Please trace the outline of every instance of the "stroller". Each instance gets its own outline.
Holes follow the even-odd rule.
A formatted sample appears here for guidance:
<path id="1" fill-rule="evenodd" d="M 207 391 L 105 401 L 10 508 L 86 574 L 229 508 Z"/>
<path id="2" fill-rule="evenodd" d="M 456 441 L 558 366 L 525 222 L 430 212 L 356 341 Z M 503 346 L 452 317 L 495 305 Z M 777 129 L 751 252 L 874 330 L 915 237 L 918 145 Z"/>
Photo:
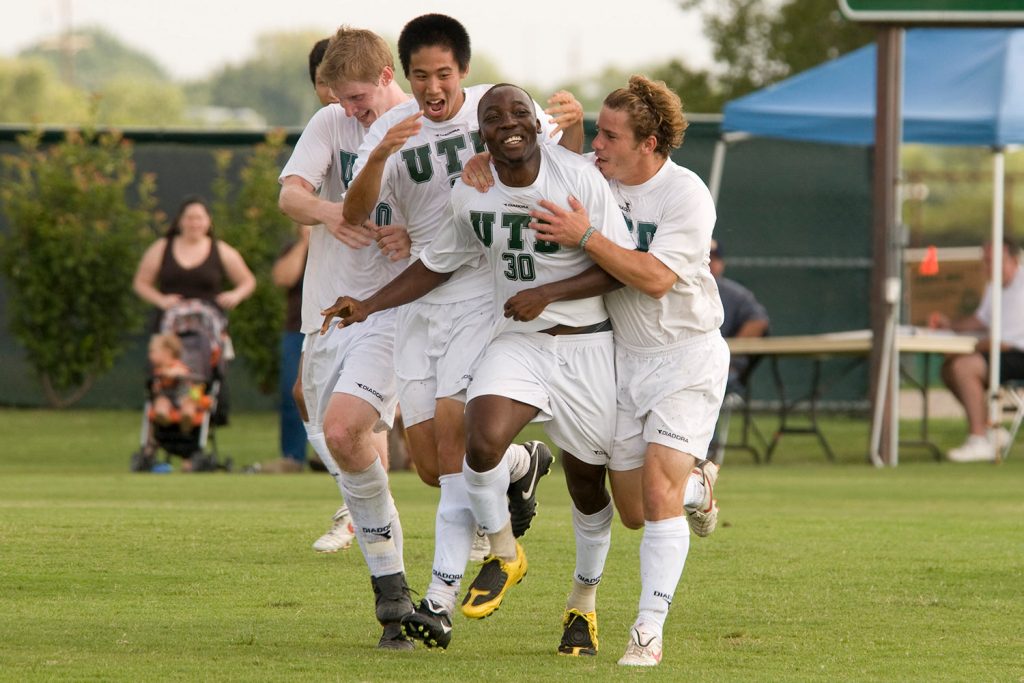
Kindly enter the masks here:
<path id="1" fill-rule="evenodd" d="M 188 379 L 192 387 L 190 394 L 196 406 L 196 428 L 184 432 L 178 423 L 163 424 L 154 418 L 154 374 L 151 370 L 147 379 L 147 399 L 144 406 L 139 450 L 131 455 L 130 468 L 132 472 L 170 471 L 170 456 L 178 456 L 190 461 L 192 471 L 231 470 L 231 458 L 222 460 L 218 454 L 215 436 L 215 427 L 227 421 L 219 400 L 228 358 L 233 357 L 224 314 L 209 302 L 191 298 L 164 312 L 160 333 L 172 333 L 180 339 L 182 348 L 180 361 L 189 369 Z M 162 449 L 166 455 L 162 462 L 158 462 L 158 452 Z"/>

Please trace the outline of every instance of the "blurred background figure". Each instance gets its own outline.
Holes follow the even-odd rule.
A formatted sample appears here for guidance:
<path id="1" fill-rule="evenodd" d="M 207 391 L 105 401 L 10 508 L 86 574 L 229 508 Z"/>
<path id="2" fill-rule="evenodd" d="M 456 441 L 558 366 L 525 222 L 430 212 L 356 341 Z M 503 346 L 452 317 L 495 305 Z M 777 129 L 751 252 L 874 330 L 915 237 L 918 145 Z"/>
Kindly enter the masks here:
<path id="1" fill-rule="evenodd" d="M 717 284 L 724 311 L 724 320 L 721 329 L 722 337 L 756 337 L 765 336 L 769 330 L 769 317 L 766 310 L 751 291 L 739 283 L 724 276 L 725 267 L 724 254 L 721 244 L 714 238 L 711 243 L 710 260 L 710 268 Z M 749 356 L 733 355 L 731 359 L 727 392 L 741 393 L 744 388 L 751 360 Z"/>
<path id="2" fill-rule="evenodd" d="M 149 332 L 158 333 L 164 312 L 190 299 L 198 299 L 212 304 L 225 314 L 251 295 L 256 287 L 255 277 L 237 250 L 215 236 L 209 207 L 205 199 L 197 195 L 190 195 L 183 199 L 165 235 L 149 246 L 143 254 L 133 280 L 133 288 L 139 297 L 155 307 Z M 218 423 L 226 423 L 228 404 L 227 382 L 223 378 L 217 414 L 214 418 Z M 229 360 L 233 355 L 228 344 L 224 357 Z"/>
<path id="3" fill-rule="evenodd" d="M 990 340 L 987 336 L 992 319 L 991 281 L 986 287 L 981 303 L 973 315 L 956 321 L 941 313 L 933 312 L 929 317 L 929 327 L 981 335 L 975 353 L 947 356 L 942 367 L 942 377 L 944 382 L 964 408 L 968 424 L 968 434 L 964 444 L 947 452 L 948 460 L 955 462 L 990 461 L 995 459 L 997 449 L 1004 445 L 1009 436 L 1005 429 L 996 429 L 994 443 L 987 433 L 988 421 L 987 392 L 989 373 Z M 1024 269 L 1020 269 L 1020 249 L 1011 239 L 1005 238 L 1002 247 L 1002 274 L 1000 383 L 1010 379 L 1024 379 Z M 984 260 L 986 272 L 991 272 L 993 253 L 992 243 L 984 245 Z"/>

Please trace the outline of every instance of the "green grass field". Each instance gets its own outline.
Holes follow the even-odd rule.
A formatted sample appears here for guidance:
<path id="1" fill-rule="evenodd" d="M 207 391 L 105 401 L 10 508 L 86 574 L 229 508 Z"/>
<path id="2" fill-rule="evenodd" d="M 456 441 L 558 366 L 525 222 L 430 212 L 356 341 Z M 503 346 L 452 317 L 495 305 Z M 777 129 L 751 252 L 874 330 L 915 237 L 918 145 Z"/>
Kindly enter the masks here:
<path id="1" fill-rule="evenodd" d="M 716 491 L 722 508 L 720 527 L 709 539 L 694 539 L 666 629 L 665 659 L 655 671 L 624 670 L 617 666 L 636 609 L 639 534 L 617 526 L 599 596 L 600 652 L 597 658 L 575 659 L 555 655 L 574 557 L 568 499 L 559 471 L 542 482 L 540 514 L 525 539 L 531 572 L 495 615 L 478 623 L 455 617 L 455 637 L 449 651 L 379 652 L 368 575 L 358 549 L 321 557 L 309 549 L 339 503 L 334 483 L 327 475 L 128 474 L 127 461 L 138 435 L 138 412 L 57 412 L 5 410 L 0 419 L 0 680 L 472 681 L 678 680 L 693 681 L 1024 681 L 1024 446 L 1001 466 L 934 464 L 924 452 L 904 452 L 900 468 L 877 470 L 863 464 L 868 428 L 863 420 L 832 418 L 824 425 L 841 462 L 827 465 L 811 438 L 786 436 L 771 466 L 753 466 L 748 456 L 730 450 Z M 407 573 L 413 589 L 423 591 L 429 577 L 436 491 L 421 485 L 414 473 L 394 473 L 393 488 L 405 528 Z M 222 450 L 240 465 L 276 455 L 276 416 L 234 415 L 232 426 L 219 432 Z M 963 438 L 962 422 L 937 422 L 936 436 L 945 447 Z"/>

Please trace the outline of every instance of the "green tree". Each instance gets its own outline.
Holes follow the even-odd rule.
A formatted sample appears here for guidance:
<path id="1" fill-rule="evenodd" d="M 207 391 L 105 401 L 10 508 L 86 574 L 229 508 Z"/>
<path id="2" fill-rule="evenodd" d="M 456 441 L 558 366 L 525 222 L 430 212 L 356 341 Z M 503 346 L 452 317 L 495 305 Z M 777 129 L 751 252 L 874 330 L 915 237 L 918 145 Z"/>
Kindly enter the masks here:
<path id="1" fill-rule="evenodd" d="M 767 0 L 724 0 L 714 3 L 703 3 L 698 0 L 678 0 L 682 10 L 700 10 L 704 24 L 705 33 L 713 45 L 713 53 L 718 67 L 706 73 L 689 69 L 683 65 L 666 67 L 663 78 L 674 85 L 687 101 L 687 82 L 698 92 L 697 101 L 720 106 L 724 103 L 874 41 L 875 31 L 870 27 L 847 20 L 839 11 L 835 3 L 827 0 L 787 0 L 777 6 Z M 709 110 L 691 105 L 689 111 Z"/>
<path id="2" fill-rule="evenodd" d="M 226 66 L 206 81 L 191 84 L 188 88 L 190 102 L 233 108 L 250 108 L 260 113 L 272 126 L 300 126 L 305 124 L 318 105 L 308 74 L 308 54 L 313 44 L 324 36 L 317 33 L 304 32 L 300 33 L 273 33 L 260 36 L 257 40 L 256 57 L 236 66 Z"/>
<path id="3" fill-rule="evenodd" d="M 73 34 L 43 41 L 22 51 L 19 56 L 37 58 L 48 62 L 70 84 L 88 91 L 103 90 L 105 85 L 113 79 L 129 79 L 135 81 L 169 82 L 170 78 L 165 70 L 149 55 L 126 45 L 106 30 L 98 27 L 86 27 L 76 30 Z"/>
<path id="4" fill-rule="evenodd" d="M 262 390 L 269 393 L 276 387 L 279 368 L 279 346 L 284 317 L 284 295 L 272 282 L 271 269 L 282 247 L 295 235 L 294 225 L 277 207 L 278 186 L 277 179 L 286 155 L 284 130 L 275 130 L 244 160 L 237 185 L 229 179 L 235 162 L 234 155 L 227 151 L 218 152 L 216 158 L 218 177 L 214 185 L 213 213 L 219 236 L 238 250 L 256 277 L 257 287 L 253 295 L 232 312 L 230 329 L 235 348 Z"/>
<path id="5" fill-rule="evenodd" d="M 10 330 L 24 347 L 28 360 L 40 379 L 46 399 L 56 408 L 71 405 L 87 392 L 96 376 L 110 369 L 140 319 L 141 308 L 130 287 L 134 270 L 153 228 L 155 180 L 150 176 L 136 177 L 132 148 L 119 134 L 70 131 L 63 142 L 48 148 L 40 147 L 40 132 L 20 137 L 21 154 L 3 156 L 4 179 L 0 195 L 11 230 L 0 243 L 1 265 L 10 287 Z"/>
<path id="6" fill-rule="evenodd" d="M 88 98 L 61 82 L 51 66 L 46 61 L 35 59 L 0 59 L 0 123 L 29 124 L 52 123 L 63 124 L 80 123 L 88 118 L 89 108 Z"/>

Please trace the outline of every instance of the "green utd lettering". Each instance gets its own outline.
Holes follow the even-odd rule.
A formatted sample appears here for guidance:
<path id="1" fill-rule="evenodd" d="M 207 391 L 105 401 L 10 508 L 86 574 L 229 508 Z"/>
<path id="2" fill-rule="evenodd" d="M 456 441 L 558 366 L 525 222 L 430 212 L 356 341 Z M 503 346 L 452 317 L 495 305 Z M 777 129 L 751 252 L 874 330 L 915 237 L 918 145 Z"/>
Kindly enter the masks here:
<path id="1" fill-rule="evenodd" d="M 445 137 L 434 142 L 434 155 L 444 166 L 444 171 L 451 186 L 461 174 L 463 169 L 463 161 L 459 153 L 471 147 L 474 154 L 485 151 L 485 146 L 478 132 L 474 131 L 467 135 L 463 134 Z M 430 144 L 401 150 L 401 156 L 410 178 L 417 184 L 428 182 L 432 179 L 434 172 L 431 156 Z"/>
<path id="2" fill-rule="evenodd" d="M 353 175 L 354 166 L 357 158 L 357 154 L 341 149 L 339 152 L 339 161 L 342 177 L 343 186 L 347 190 L 352 179 Z"/>
<path id="3" fill-rule="evenodd" d="M 657 225 L 652 223 L 644 222 L 638 222 L 635 227 L 633 222 L 629 217 L 624 214 L 625 220 L 630 233 L 635 233 L 636 237 L 637 251 L 646 252 L 649 250 L 649 246 L 657 230 Z"/>
<path id="4" fill-rule="evenodd" d="M 534 239 L 532 253 L 527 247 L 527 232 L 531 218 L 529 214 L 512 212 L 500 214 L 500 220 L 495 212 L 469 211 L 470 222 L 477 238 L 485 247 L 490 248 L 494 243 L 494 227 L 498 224 L 505 233 L 505 240 L 500 257 L 506 264 L 503 274 L 508 280 L 529 282 L 536 279 L 536 269 L 533 253 L 553 253 L 561 249 L 557 243 Z"/>

